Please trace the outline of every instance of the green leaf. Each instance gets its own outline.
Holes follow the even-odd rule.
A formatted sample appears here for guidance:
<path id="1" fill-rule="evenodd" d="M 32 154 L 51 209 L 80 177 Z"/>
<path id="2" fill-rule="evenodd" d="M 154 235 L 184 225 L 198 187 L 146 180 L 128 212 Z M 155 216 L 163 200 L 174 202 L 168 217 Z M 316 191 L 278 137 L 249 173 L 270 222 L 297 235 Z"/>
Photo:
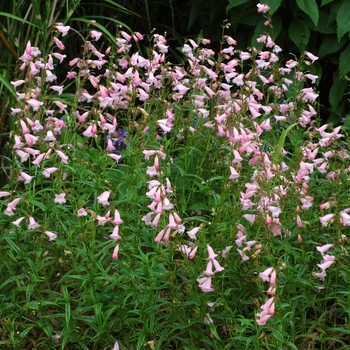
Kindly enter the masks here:
<path id="1" fill-rule="evenodd" d="M 10 83 L 6 78 L 6 77 L 0 74 L 0 84 L 1 82 L 14 97 L 16 97 L 17 96 L 13 87 Z M 5 71 L 4 73 L 6 73 Z M 0 85 L 1 87 L 1 83 Z"/>
<path id="2" fill-rule="evenodd" d="M 316 27 L 318 24 L 319 16 L 319 12 L 316 0 L 296 0 L 298 7 L 305 13 L 310 17 L 315 25 Z"/>
<path id="3" fill-rule="evenodd" d="M 197 18 L 199 14 L 201 11 L 202 5 L 202 1 L 200 0 L 196 0 L 192 3 L 190 11 L 187 29 L 188 31 L 192 26 L 194 22 Z"/>
<path id="4" fill-rule="evenodd" d="M 293 41 L 300 51 L 304 51 L 306 49 L 306 45 L 308 44 L 310 36 L 310 31 L 308 27 L 305 23 L 305 22 L 297 18 L 294 18 L 294 19 L 290 26 L 289 25 L 288 33 L 291 40 Z"/>
<path id="5" fill-rule="evenodd" d="M 333 0 L 322 0 L 321 7 L 322 7 L 331 2 L 333 2 Z"/>
<path id="6" fill-rule="evenodd" d="M 32 26 L 38 28 L 36 29 L 40 29 L 40 27 L 37 27 L 39 26 L 33 24 L 33 23 L 23 19 L 17 16 L 10 14 L 12 13 L 0 12 L 0 17 L 11 18 L 18 21 L 22 23 L 25 23 Z"/>
<path id="7" fill-rule="evenodd" d="M 227 14 L 230 9 L 246 3 L 250 0 L 229 0 L 229 4 L 226 7 L 226 12 Z"/>
<path id="8" fill-rule="evenodd" d="M 286 137 L 290 130 L 299 124 L 299 122 L 297 123 L 291 124 L 287 129 L 283 130 L 279 139 L 277 146 L 275 150 L 274 156 L 274 160 L 275 162 L 279 162 L 280 159 L 282 154 L 282 150 L 284 146 Z"/>
<path id="9" fill-rule="evenodd" d="M 337 29 L 338 41 L 347 33 L 350 31 L 350 2 L 348 1 L 344 1 L 341 6 L 338 12 L 336 19 L 337 25 Z"/>
<path id="10" fill-rule="evenodd" d="M 329 21 L 329 17 L 330 15 L 324 11 L 320 11 L 319 14 L 319 21 L 317 26 L 315 26 L 312 20 L 307 16 L 305 19 L 305 21 L 311 31 L 314 31 L 325 34 L 334 34 L 337 32 L 337 28 L 335 23 Z"/>
<path id="11" fill-rule="evenodd" d="M 270 13 L 272 14 L 276 12 L 281 5 L 282 4 L 282 0 L 266 0 L 261 2 L 269 6 L 270 8 Z"/>
<path id="12" fill-rule="evenodd" d="M 350 72 L 350 44 L 348 44 L 344 51 L 341 52 L 339 60 L 339 71 L 340 77 L 342 77 L 346 75 L 346 74 Z"/>
<path id="13" fill-rule="evenodd" d="M 318 54 L 319 58 L 321 58 L 327 55 L 338 51 L 344 46 L 347 41 L 346 37 L 344 37 L 338 42 L 336 35 L 325 35 L 321 43 L 320 48 Z"/>
<path id="14" fill-rule="evenodd" d="M 344 96 L 345 91 L 348 85 L 348 82 L 345 80 L 338 80 L 334 81 L 331 87 L 329 95 L 329 99 L 330 103 L 333 108 L 337 108 L 338 105 Z"/>

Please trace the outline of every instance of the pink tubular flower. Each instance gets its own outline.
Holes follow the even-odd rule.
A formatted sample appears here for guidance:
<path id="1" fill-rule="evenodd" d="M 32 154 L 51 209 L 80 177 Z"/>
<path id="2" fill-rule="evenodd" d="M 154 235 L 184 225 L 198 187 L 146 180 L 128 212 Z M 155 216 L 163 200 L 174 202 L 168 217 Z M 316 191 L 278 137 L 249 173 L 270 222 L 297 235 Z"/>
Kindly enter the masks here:
<path id="1" fill-rule="evenodd" d="M 46 153 L 44 153 L 40 154 L 33 162 L 32 160 L 32 164 L 37 165 L 39 168 L 40 166 L 41 161 L 44 159 Z"/>
<path id="2" fill-rule="evenodd" d="M 87 213 L 84 208 L 79 208 L 81 209 L 78 209 L 77 213 L 77 217 L 87 216 Z"/>
<path id="3" fill-rule="evenodd" d="M 121 239 L 122 238 L 119 234 L 119 225 L 116 225 L 113 230 L 112 235 L 111 233 L 109 237 L 115 240 L 116 241 Z"/>
<path id="4" fill-rule="evenodd" d="M 8 196 L 12 195 L 11 194 L 11 193 L 6 191 L 0 191 L 0 198 Z"/>
<path id="5" fill-rule="evenodd" d="M 271 267 L 269 268 L 264 271 L 259 273 L 259 278 L 261 278 L 263 282 L 269 282 L 270 280 L 270 276 L 273 271 L 274 271 L 274 268 Z"/>
<path id="6" fill-rule="evenodd" d="M 98 41 L 102 35 L 102 32 L 98 32 L 98 31 L 93 30 L 91 31 L 90 32 L 91 37 L 95 39 L 95 41 Z"/>
<path id="7" fill-rule="evenodd" d="M 328 223 L 332 220 L 335 215 L 336 214 L 328 214 L 322 217 L 320 217 L 320 221 L 323 226 L 326 227 L 327 227 Z"/>
<path id="8" fill-rule="evenodd" d="M 9 203 L 8 204 L 7 208 L 4 212 L 4 214 L 8 216 L 12 216 L 16 214 L 12 211 L 16 210 L 16 206 L 19 202 L 21 199 L 22 198 L 17 198 L 15 199 Z"/>
<path id="9" fill-rule="evenodd" d="M 59 169 L 55 167 L 51 167 L 49 168 L 45 168 L 42 173 L 46 178 L 49 178 L 52 173 L 58 170 Z M 33 161 L 32 163 L 34 163 Z"/>
<path id="10" fill-rule="evenodd" d="M 115 208 L 114 219 L 112 220 L 112 224 L 117 225 L 122 224 L 125 222 L 121 219 L 119 211 L 116 209 Z"/>
<path id="11" fill-rule="evenodd" d="M 211 277 L 209 277 L 205 276 L 207 277 L 202 277 L 197 279 L 197 281 L 199 284 L 199 286 L 204 293 L 211 292 L 215 290 L 211 287 Z"/>
<path id="12" fill-rule="evenodd" d="M 40 227 L 40 225 L 35 221 L 33 217 L 29 217 L 29 221 L 28 230 L 35 230 L 35 229 Z"/>
<path id="13" fill-rule="evenodd" d="M 207 260 L 211 260 L 215 259 L 218 255 L 214 252 L 213 248 L 209 245 L 207 245 L 208 256 Z"/>
<path id="14" fill-rule="evenodd" d="M 18 227 L 20 227 L 20 223 L 24 220 L 22 219 L 25 219 L 25 217 L 20 217 L 20 218 L 12 222 L 12 224 L 13 224 Z"/>
<path id="15" fill-rule="evenodd" d="M 55 150 L 55 151 L 61 159 L 61 163 L 64 164 L 68 164 L 68 156 L 66 156 L 63 152 L 59 150 Z"/>
<path id="16" fill-rule="evenodd" d="M 318 57 L 307 51 L 304 52 L 305 54 L 312 62 L 313 63 L 320 58 L 318 58 Z"/>
<path id="17" fill-rule="evenodd" d="M 18 178 L 19 181 L 24 181 L 24 184 L 29 184 L 33 178 L 33 176 L 31 176 L 28 174 L 22 171 L 21 170 L 20 175 Z"/>
<path id="18" fill-rule="evenodd" d="M 317 246 L 316 248 L 322 255 L 328 250 L 334 246 L 333 244 L 328 244 L 321 246 Z"/>
<path id="19" fill-rule="evenodd" d="M 35 99 L 30 99 L 26 101 L 28 105 L 30 105 L 33 109 L 33 111 L 38 111 L 39 109 L 44 103 Z"/>
<path id="20" fill-rule="evenodd" d="M 118 259 L 119 247 L 119 243 L 114 249 L 112 256 L 113 261 L 114 260 L 117 260 Z"/>
<path id="21" fill-rule="evenodd" d="M 105 206 L 109 206 L 111 204 L 108 201 L 111 191 L 106 191 L 101 194 L 101 195 L 97 197 L 98 203 L 99 203 Z"/>
<path id="22" fill-rule="evenodd" d="M 200 229 L 200 227 L 196 227 L 191 230 L 187 232 L 187 234 L 191 239 L 196 240 L 197 240 L 196 233 L 197 235 L 197 233 Z"/>
<path id="23" fill-rule="evenodd" d="M 54 233 L 50 231 L 44 231 L 45 234 L 49 237 L 49 241 L 52 241 L 56 239 L 57 238 L 57 234 Z"/>
<path id="24" fill-rule="evenodd" d="M 113 349 L 110 350 L 119 350 L 120 348 L 119 349 L 119 344 L 117 340 L 114 345 Z"/>
<path id="25" fill-rule="evenodd" d="M 62 32 L 62 35 L 63 37 L 67 35 L 70 29 L 70 26 L 65 26 L 62 24 L 58 25 L 55 26 L 55 27 L 61 34 Z"/>

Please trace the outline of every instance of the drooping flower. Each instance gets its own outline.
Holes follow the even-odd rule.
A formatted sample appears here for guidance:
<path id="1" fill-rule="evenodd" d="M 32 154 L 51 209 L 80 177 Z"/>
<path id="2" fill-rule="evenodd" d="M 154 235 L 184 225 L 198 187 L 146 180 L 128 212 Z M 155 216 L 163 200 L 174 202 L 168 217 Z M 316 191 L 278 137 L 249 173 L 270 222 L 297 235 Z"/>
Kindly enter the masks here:
<path id="1" fill-rule="evenodd" d="M 45 234 L 49 237 L 49 241 L 52 241 L 56 239 L 57 238 L 57 234 L 54 233 L 50 231 L 44 231 Z"/>
<path id="2" fill-rule="evenodd" d="M 112 259 L 116 260 L 118 259 L 119 247 L 119 243 L 114 249 L 112 256 Z"/>
<path id="3" fill-rule="evenodd" d="M 29 221 L 28 230 L 35 230 L 35 229 L 40 227 L 40 225 L 35 221 L 33 217 L 29 217 Z"/>
<path id="4" fill-rule="evenodd" d="M 101 195 L 97 197 L 98 203 L 99 203 L 105 206 L 109 206 L 111 204 L 108 201 L 111 191 L 106 191 L 101 194 Z"/>

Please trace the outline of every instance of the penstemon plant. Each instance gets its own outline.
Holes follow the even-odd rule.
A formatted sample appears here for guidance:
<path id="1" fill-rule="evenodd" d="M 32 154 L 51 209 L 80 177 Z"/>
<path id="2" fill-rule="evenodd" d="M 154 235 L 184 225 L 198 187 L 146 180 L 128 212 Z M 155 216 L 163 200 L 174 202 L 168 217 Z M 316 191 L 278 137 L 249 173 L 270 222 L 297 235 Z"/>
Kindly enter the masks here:
<path id="1" fill-rule="evenodd" d="M 312 86 L 318 77 L 300 69 L 315 62 L 318 58 L 308 51 L 300 57 L 282 58 L 281 49 L 268 34 L 262 34 L 257 40 L 265 49 L 248 48 L 244 51 L 235 49 L 236 41 L 226 33 L 230 24 L 224 23 L 220 53 L 211 50 L 209 39 L 190 40 L 183 46 L 184 65 L 174 65 L 166 61 L 167 43 L 165 36 L 153 34 L 144 55 L 133 48 L 146 40 L 144 35 L 120 30 L 115 47 L 102 48 L 101 33 L 93 28 L 86 39 L 69 26 L 55 25 L 54 49 L 45 57 L 29 42 L 20 60 L 20 74 L 13 83 L 18 98 L 11 110 L 16 128 L 12 132 L 12 156 L 9 160 L 11 174 L 8 183 L 0 192 L 3 215 L 1 220 L 3 265 L 0 292 L 2 304 L 1 344 L 15 348 L 55 348 L 116 349 L 233 349 L 327 348 L 332 344 L 346 346 L 350 331 L 347 321 L 349 306 L 347 228 L 350 224 L 348 182 L 348 145 L 340 127 L 319 124 L 317 120 L 317 93 Z M 64 54 L 65 46 L 77 37 L 82 43 L 82 57 L 69 58 Z M 257 9 L 268 17 L 269 6 L 259 4 Z"/>

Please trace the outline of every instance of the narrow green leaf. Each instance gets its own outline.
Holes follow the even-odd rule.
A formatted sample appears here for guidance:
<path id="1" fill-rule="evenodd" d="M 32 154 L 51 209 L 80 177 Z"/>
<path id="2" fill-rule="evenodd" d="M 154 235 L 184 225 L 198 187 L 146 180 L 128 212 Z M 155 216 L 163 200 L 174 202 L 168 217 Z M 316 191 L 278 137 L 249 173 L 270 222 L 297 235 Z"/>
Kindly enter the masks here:
<path id="1" fill-rule="evenodd" d="M 229 0 L 229 4 L 226 7 L 226 12 L 227 14 L 229 10 L 240 5 L 247 3 L 250 0 Z"/>
<path id="2" fill-rule="evenodd" d="M 0 74 L 0 81 L 15 98 L 16 96 L 16 95 L 15 91 L 13 87 L 10 83 L 6 78 L 6 77 Z"/>
<path id="3" fill-rule="evenodd" d="M 325 35 L 321 43 L 320 48 L 318 53 L 318 57 L 321 58 L 329 54 L 334 53 L 338 51 L 344 46 L 347 41 L 347 37 L 343 37 L 338 43 L 337 36 L 335 35 Z"/>
<path id="4" fill-rule="evenodd" d="M 188 30 L 190 29 L 194 22 L 197 18 L 202 6 L 201 0 L 196 0 L 192 3 L 189 15 L 189 17 L 187 29 Z"/>
<path id="5" fill-rule="evenodd" d="M 18 21 L 22 23 L 25 23 L 39 29 L 41 29 L 40 27 L 34 24 L 33 23 L 23 19 L 17 16 L 10 14 L 12 13 L 0 12 L 0 17 L 12 18 L 13 19 Z"/>
<path id="6" fill-rule="evenodd" d="M 289 25 L 288 33 L 290 38 L 295 44 L 301 52 L 305 50 L 310 38 L 310 31 L 308 27 L 305 23 L 305 22 L 297 18 L 294 18 L 294 19 L 290 26 Z"/>
<path id="7" fill-rule="evenodd" d="M 282 131 L 282 132 L 277 145 L 274 156 L 274 161 L 278 163 L 282 154 L 282 150 L 284 146 L 286 137 L 290 130 L 299 124 L 299 122 L 291 125 L 286 129 Z"/>
<path id="8" fill-rule="evenodd" d="M 134 16 L 142 17 L 140 15 L 132 11 L 117 3 L 111 0 L 104 0 L 107 2 L 111 4 L 116 7 L 118 11 Z"/>
<path id="9" fill-rule="evenodd" d="M 310 17 L 315 25 L 316 26 L 318 25 L 319 15 L 319 11 L 316 0 L 296 0 L 298 7 L 305 13 Z"/>
<path id="10" fill-rule="evenodd" d="M 339 71 L 340 77 L 342 77 L 346 75 L 346 74 L 350 72 L 350 44 L 348 44 L 344 51 L 341 52 L 339 60 Z"/>
<path id="11" fill-rule="evenodd" d="M 338 105 L 344 96 L 345 91 L 348 85 L 348 82 L 345 80 L 338 80 L 334 81 L 331 87 L 329 95 L 329 99 L 330 103 L 333 108 L 337 108 Z"/>
<path id="12" fill-rule="evenodd" d="M 338 12 L 336 20 L 337 24 L 337 28 L 338 42 L 346 33 L 350 32 L 350 2 L 348 1 L 344 1 L 341 6 Z"/>

